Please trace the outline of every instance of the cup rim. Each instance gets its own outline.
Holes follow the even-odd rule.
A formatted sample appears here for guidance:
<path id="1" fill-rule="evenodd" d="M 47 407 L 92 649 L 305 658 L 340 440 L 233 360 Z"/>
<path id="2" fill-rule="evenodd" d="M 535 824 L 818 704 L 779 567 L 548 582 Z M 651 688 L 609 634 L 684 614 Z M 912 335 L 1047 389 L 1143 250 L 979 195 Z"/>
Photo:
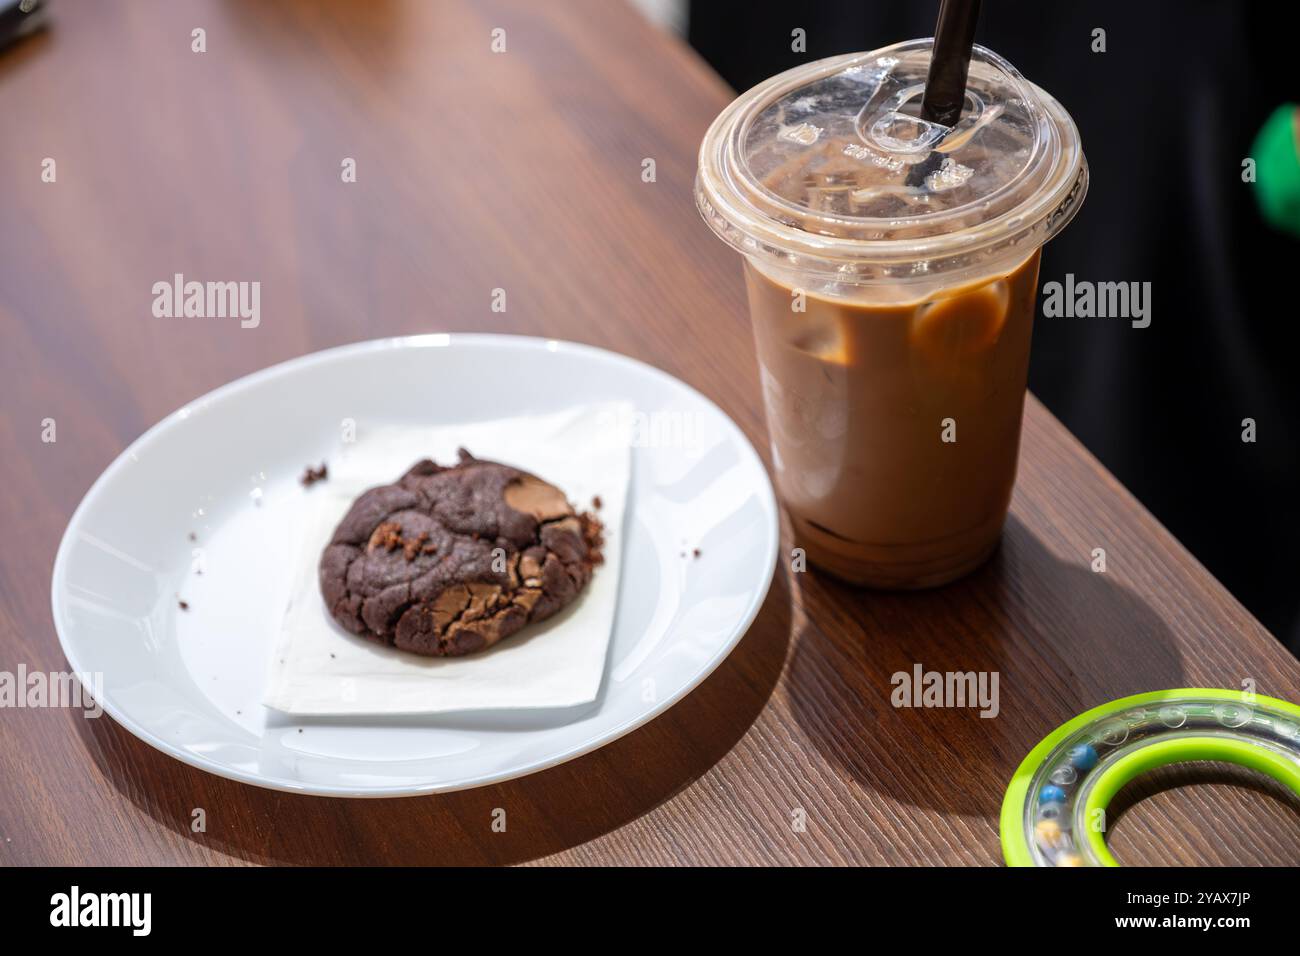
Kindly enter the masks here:
<path id="1" fill-rule="evenodd" d="M 1049 135 L 1044 178 L 1024 201 L 1014 204 L 984 222 L 926 236 L 868 238 L 828 235 L 809 231 L 775 217 L 776 203 L 764 208 L 752 198 L 758 193 L 737 150 L 748 120 L 779 97 L 803 85 L 873 59 L 894 54 L 912 54 L 933 44 L 929 38 L 905 41 L 870 52 L 844 54 L 804 64 L 767 79 L 736 98 L 715 119 L 701 142 L 695 188 L 696 207 L 712 230 L 728 244 L 760 265 L 818 275 L 836 283 L 869 284 L 879 281 L 933 281 L 937 276 L 992 269 L 1010 258 L 1025 258 L 1073 219 L 1087 191 L 1089 175 L 1077 128 L 1070 115 L 1053 97 L 1022 76 L 995 53 L 977 45 L 980 57 L 1006 72 L 1010 80 L 1041 109 Z"/>

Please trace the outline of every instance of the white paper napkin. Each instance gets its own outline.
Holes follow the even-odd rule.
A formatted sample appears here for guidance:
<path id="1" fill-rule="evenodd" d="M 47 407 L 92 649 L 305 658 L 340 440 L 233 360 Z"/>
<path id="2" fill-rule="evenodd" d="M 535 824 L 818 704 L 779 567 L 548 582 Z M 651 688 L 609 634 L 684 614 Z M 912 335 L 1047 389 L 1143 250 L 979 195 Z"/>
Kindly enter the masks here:
<path id="1" fill-rule="evenodd" d="M 599 690 L 614 617 L 620 575 L 624 514 L 630 469 L 632 405 L 618 402 L 575 407 L 558 413 L 447 426 L 383 426 L 362 433 L 329 461 L 329 480 L 303 490 L 298 553 L 280 632 L 273 652 L 269 685 L 263 703 L 276 710 L 299 715 L 431 714 L 469 710 L 567 707 L 594 700 Z M 369 487 L 393 482 L 421 457 L 454 465 L 461 445 L 479 458 L 493 459 L 527 470 L 562 489 L 578 511 L 591 509 L 594 496 L 602 499 L 598 514 L 605 526 L 604 562 L 574 603 L 548 620 L 528 627 L 484 651 L 455 659 L 422 658 L 353 636 L 331 620 L 320 594 L 317 571 L 320 554 L 354 498 Z"/>

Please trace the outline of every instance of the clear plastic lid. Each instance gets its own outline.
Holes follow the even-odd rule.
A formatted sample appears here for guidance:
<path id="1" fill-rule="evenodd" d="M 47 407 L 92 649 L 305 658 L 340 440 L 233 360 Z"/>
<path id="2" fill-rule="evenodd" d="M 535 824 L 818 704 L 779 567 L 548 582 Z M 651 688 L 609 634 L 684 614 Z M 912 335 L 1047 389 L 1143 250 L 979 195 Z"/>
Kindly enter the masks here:
<path id="1" fill-rule="evenodd" d="M 963 113 L 951 129 L 919 118 L 933 40 L 911 40 L 876 51 L 825 59 L 779 74 L 742 95 L 717 117 L 702 142 L 696 186 L 697 205 L 707 222 L 724 240 L 760 264 L 815 273 L 849 284 L 954 275 L 1028 255 L 1072 219 L 1087 189 L 1088 173 L 1075 124 L 1062 107 L 995 53 L 978 45 L 973 48 Z"/>

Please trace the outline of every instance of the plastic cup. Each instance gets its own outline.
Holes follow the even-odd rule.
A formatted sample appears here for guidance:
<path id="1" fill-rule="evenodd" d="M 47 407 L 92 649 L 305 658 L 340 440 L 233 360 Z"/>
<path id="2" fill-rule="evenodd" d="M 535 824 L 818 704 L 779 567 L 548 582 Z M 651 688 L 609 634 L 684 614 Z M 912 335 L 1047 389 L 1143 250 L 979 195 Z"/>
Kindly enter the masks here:
<path id="1" fill-rule="evenodd" d="M 885 588 L 922 588 L 946 583 L 976 568 L 995 550 L 1008 509 L 1016 470 L 1041 245 L 1073 218 L 1087 190 L 1088 172 L 1075 124 L 1061 106 L 989 49 L 974 46 L 962 115 L 951 129 L 919 118 L 932 41 L 927 39 L 814 62 L 771 78 L 736 99 L 713 123 L 701 144 L 696 202 L 709 227 L 742 254 L 777 483 L 800 546 L 813 563 L 851 582 Z M 907 186 L 908 170 L 938 151 L 943 160 L 920 186 Z"/>

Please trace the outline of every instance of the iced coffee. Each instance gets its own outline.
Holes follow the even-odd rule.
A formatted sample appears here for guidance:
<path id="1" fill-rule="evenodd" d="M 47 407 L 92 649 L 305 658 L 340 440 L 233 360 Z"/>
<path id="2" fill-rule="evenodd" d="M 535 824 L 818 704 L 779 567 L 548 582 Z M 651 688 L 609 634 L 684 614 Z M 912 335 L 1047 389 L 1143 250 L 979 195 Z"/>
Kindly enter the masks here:
<path id="1" fill-rule="evenodd" d="M 990 51 L 975 47 L 963 115 L 953 128 L 926 123 L 916 112 L 929 60 L 929 41 L 912 41 L 879 51 L 820 61 L 771 79 L 740 98 L 718 118 L 703 143 L 696 201 L 714 231 L 742 252 L 777 484 L 800 545 L 814 563 L 849 581 L 886 588 L 918 588 L 943 584 L 979 566 L 997 545 L 1014 485 L 1041 245 L 1069 220 L 1086 190 L 1087 170 L 1073 124 L 1062 107 Z"/>

